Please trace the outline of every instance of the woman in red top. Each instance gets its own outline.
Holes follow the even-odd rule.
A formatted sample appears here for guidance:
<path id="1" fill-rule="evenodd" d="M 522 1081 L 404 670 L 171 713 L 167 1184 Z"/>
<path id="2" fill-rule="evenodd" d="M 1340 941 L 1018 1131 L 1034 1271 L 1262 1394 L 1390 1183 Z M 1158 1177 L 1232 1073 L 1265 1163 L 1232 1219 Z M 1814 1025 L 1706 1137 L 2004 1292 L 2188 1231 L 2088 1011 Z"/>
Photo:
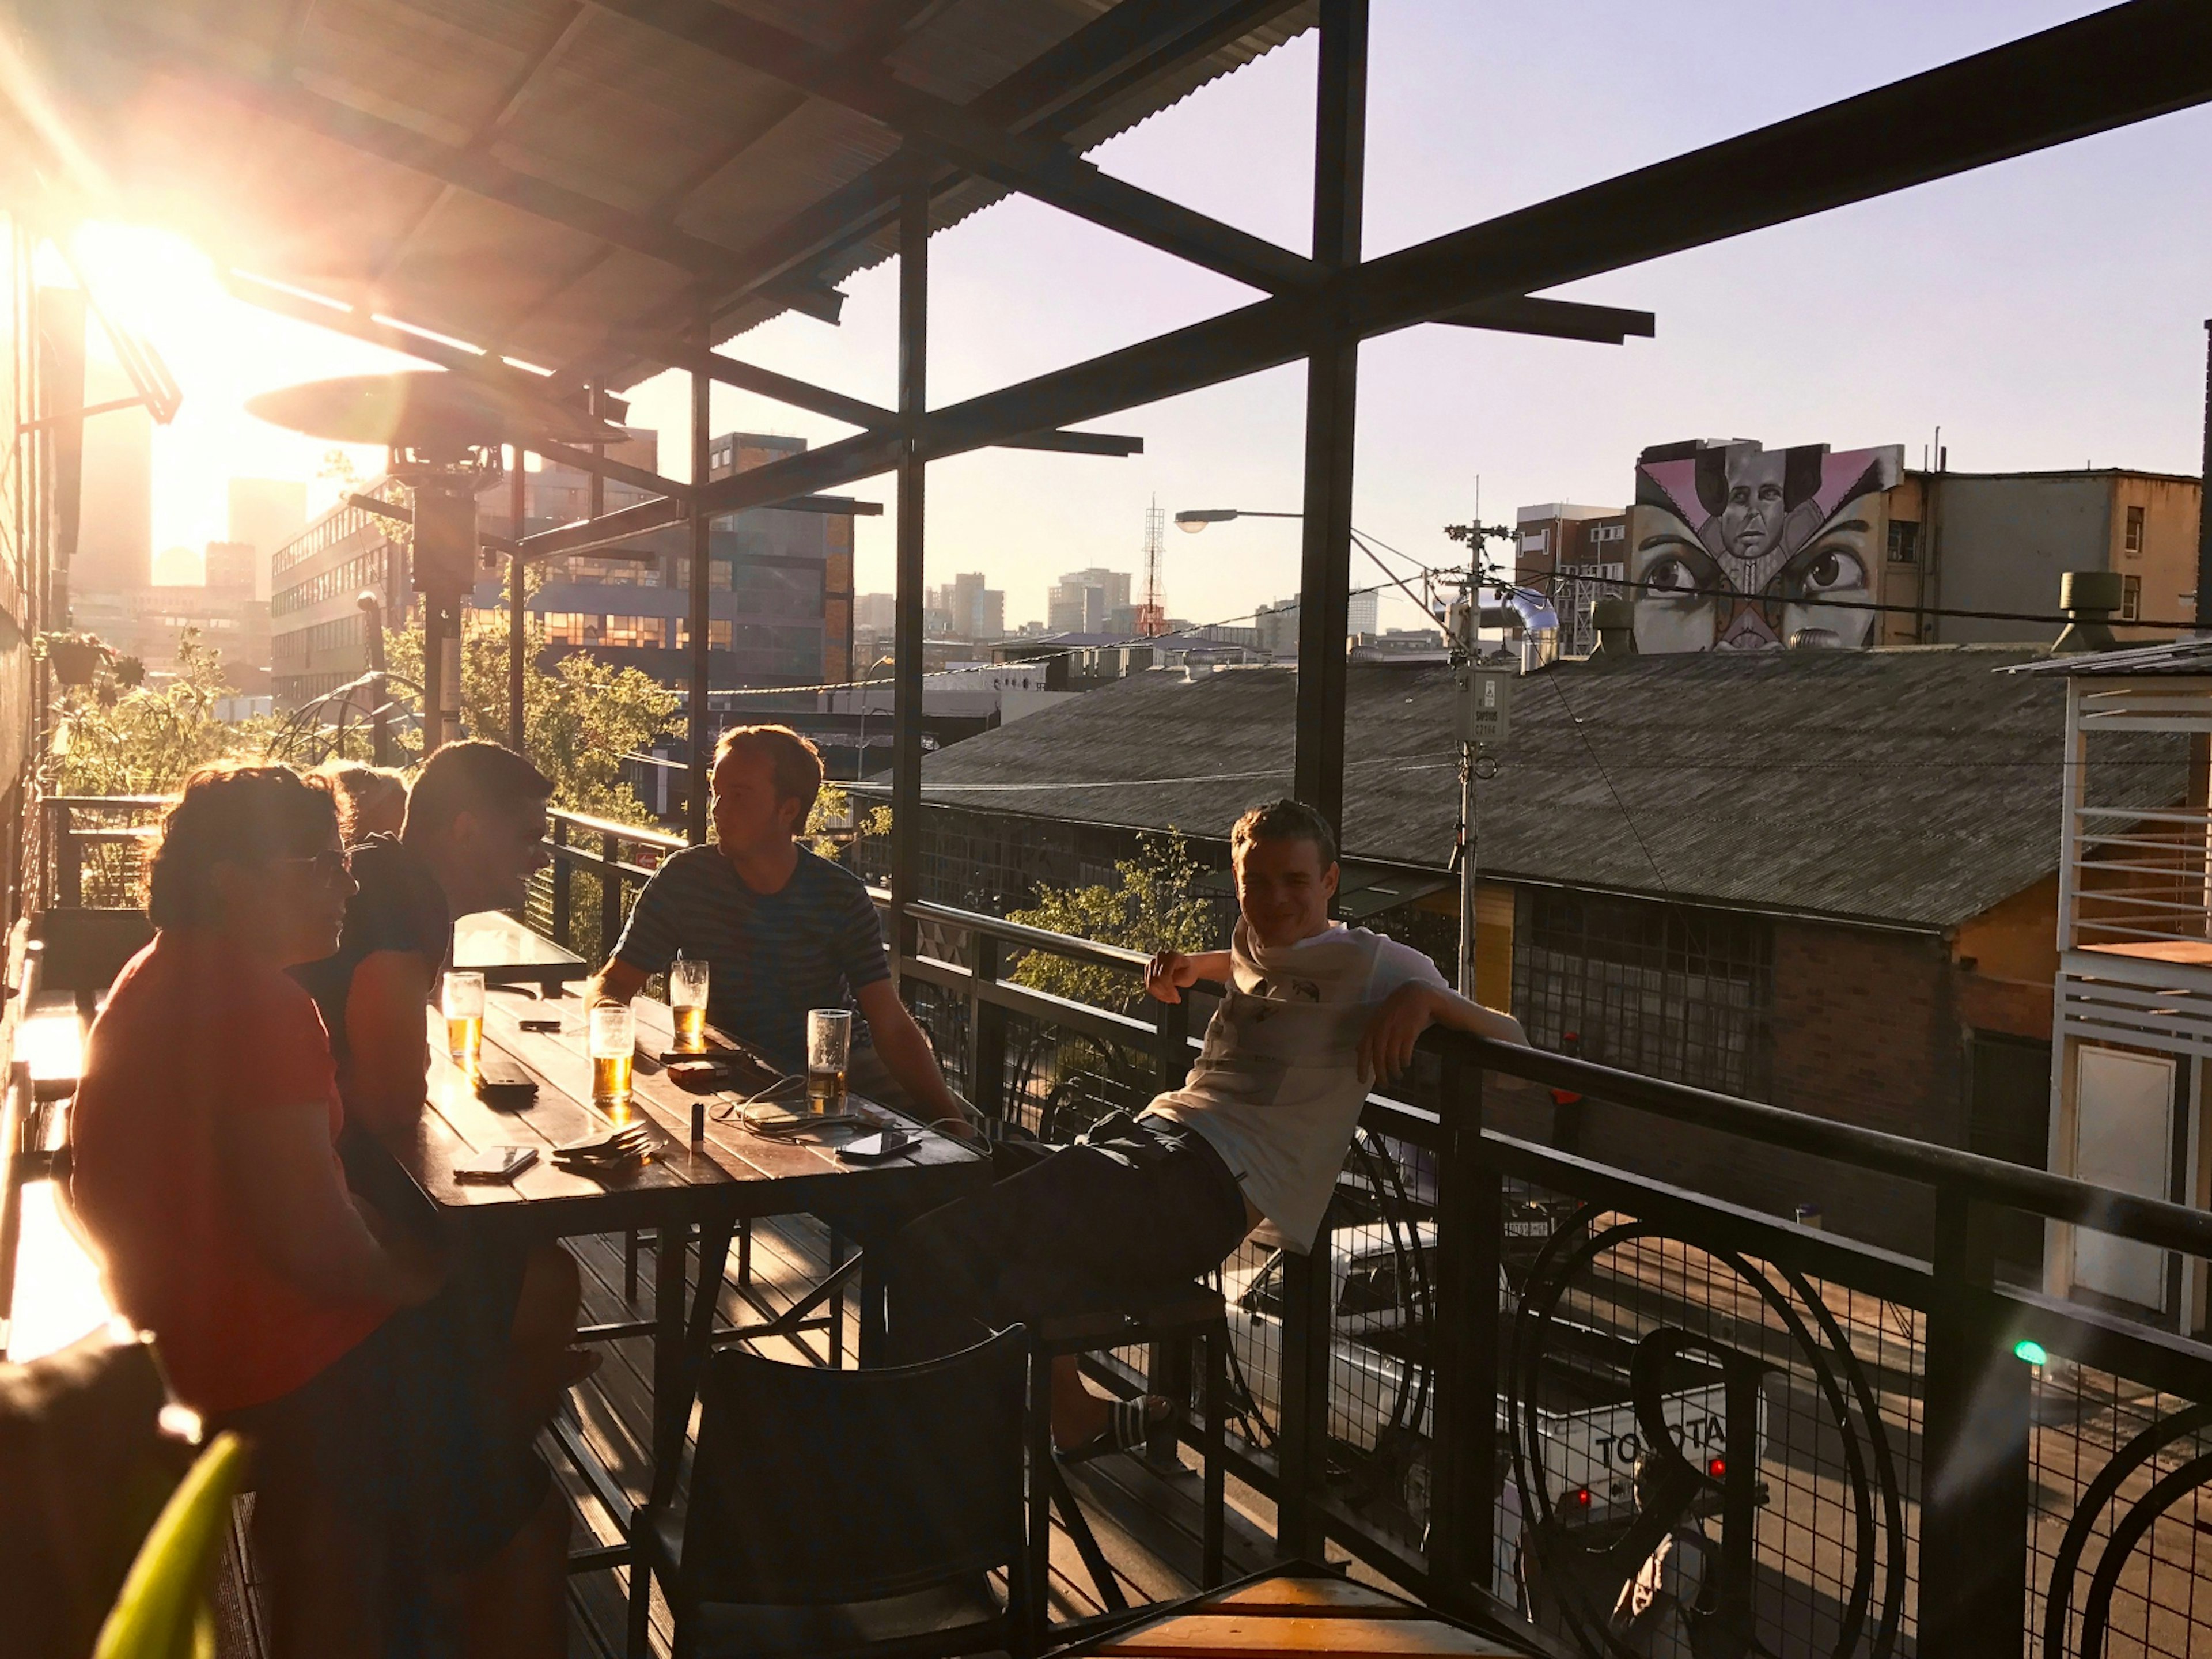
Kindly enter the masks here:
<path id="1" fill-rule="evenodd" d="M 116 1306 L 154 1336 L 175 1396 L 206 1418 L 247 1435 L 256 1456 L 255 1544 L 278 1659 L 416 1651 L 449 1610 L 428 1591 L 434 1579 L 472 1571 L 467 1614 L 474 1651 L 525 1651 L 562 1632 L 557 1574 L 517 1571 L 508 1557 L 546 1554 L 544 1492 L 499 1452 L 504 1439 L 451 1358 L 440 1309 L 441 1266 L 349 1194 L 332 1143 L 343 1121 L 326 1035 L 312 1000 L 283 970 L 331 954 L 352 890 L 331 795 L 285 767 L 223 765 L 193 774 L 167 817 L 150 869 L 149 907 L 156 937 L 121 973 L 90 1036 L 72 1127 L 74 1206 L 100 1254 Z"/>

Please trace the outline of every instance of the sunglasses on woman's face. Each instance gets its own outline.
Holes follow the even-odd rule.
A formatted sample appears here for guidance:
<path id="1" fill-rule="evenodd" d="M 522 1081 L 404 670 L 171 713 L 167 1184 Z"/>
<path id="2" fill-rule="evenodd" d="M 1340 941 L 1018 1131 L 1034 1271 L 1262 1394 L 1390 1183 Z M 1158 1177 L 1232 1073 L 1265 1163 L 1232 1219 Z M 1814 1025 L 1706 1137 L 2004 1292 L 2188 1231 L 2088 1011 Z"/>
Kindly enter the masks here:
<path id="1" fill-rule="evenodd" d="M 311 855 L 270 860 L 270 864 L 279 866 L 310 866 L 316 878 L 325 884 L 334 885 L 346 878 L 349 872 L 349 854 L 343 850 L 331 849 Z"/>

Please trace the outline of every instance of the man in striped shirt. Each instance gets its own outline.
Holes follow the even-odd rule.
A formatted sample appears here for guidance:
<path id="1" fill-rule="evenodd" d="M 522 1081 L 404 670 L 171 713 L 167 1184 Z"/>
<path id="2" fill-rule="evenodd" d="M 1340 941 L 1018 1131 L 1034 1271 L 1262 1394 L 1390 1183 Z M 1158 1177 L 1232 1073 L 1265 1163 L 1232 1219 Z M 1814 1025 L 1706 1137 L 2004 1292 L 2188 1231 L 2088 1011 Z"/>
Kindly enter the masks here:
<path id="1" fill-rule="evenodd" d="M 967 1120 L 945 1084 L 931 1047 L 891 985 L 880 925 L 868 890 L 860 878 L 797 843 L 823 778 L 819 754 L 806 738 L 782 726 L 751 726 L 723 732 L 712 773 L 714 843 L 672 855 L 641 893 L 611 959 L 587 989 L 587 1000 L 628 1000 L 678 955 L 709 963 L 709 1022 L 788 1074 L 804 1072 L 808 1010 L 857 1006 L 872 1041 L 872 1054 L 856 1040 L 850 1074 L 855 1091 L 911 1109 L 924 1120 L 964 1131 Z"/>

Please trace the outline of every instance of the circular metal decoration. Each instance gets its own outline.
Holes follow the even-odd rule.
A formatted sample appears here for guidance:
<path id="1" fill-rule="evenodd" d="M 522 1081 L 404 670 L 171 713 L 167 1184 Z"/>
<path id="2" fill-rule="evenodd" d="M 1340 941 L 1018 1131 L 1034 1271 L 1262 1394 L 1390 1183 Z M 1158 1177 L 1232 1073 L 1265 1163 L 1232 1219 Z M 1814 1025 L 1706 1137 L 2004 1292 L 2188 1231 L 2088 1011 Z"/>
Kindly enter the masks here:
<path id="1" fill-rule="evenodd" d="M 549 400 L 512 395 L 467 375 L 430 370 L 378 375 L 356 375 L 309 382 L 262 393 L 246 401 L 246 411 L 260 419 L 308 435 L 336 441 L 380 445 L 442 456 L 509 443 L 556 442 L 565 445 L 619 444 L 629 438 L 625 429 Z"/>
<path id="2" fill-rule="evenodd" d="M 2199 1404 L 2166 1417 L 2141 1432 L 2117 1452 L 2082 1492 L 2050 1571 L 2045 1612 L 2044 1652 L 2054 1659 L 2103 1659 L 2112 1630 L 2112 1605 L 2128 1563 L 2159 1520 L 2181 1499 L 2212 1481 L 2212 1454 L 2201 1450 L 2201 1437 L 2212 1425 L 2212 1406 Z M 2073 1596 L 2083 1556 L 2105 1510 L 2139 1471 L 2157 1476 L 2122 1512 L 2107 1537 L 2081 1608 L 2078 1636 L 2069 1642 Z M 2185 1442 L 2197 1452 L 2162 1474 L 2157 1474 L 2160 1456 Z"/>
<path id="3" fill-rule="evenodd" d="M 1813 1285 L 1796 1271 L 1672 1237 L 1662 1228 L 1584 1204 L 1556 1229 L 1528 1271 L 1510 1331 L 1503 1379 L 1511 1464 L 1506 1513 L 1518 1519 L 1517 1569 L 1533 1619 L 1589 1654 L 1628 1659 L 1658 1651 L 1769 1656 L 1778 1650 L 1885 1659 L 1895 1650 L 1907 1588 L 1902 1486 L 1878 1402 L 1850 1343 Z"/>

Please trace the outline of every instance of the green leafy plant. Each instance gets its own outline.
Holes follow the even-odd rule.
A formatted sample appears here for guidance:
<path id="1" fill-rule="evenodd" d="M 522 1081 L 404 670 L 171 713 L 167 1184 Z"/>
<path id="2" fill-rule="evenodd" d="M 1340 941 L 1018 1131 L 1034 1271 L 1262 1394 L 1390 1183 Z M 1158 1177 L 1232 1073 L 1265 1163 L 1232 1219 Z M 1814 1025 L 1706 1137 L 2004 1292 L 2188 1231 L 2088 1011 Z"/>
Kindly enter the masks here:
<path id="1" fill-rule="evenodd" d="M 170 793 L 193 770 L 215 760 L 264 753 L 274 726 L 266 717 L 229 722 L 216 717 L 216 704 L 234 692 L 219 652 L 201 643 L 196 629 L 186 629 L 179 635 L 177 672 L 163 684 L 126 688 L 113 677 L 119 664 L 105 667 L 87 684 L 64 688 L 57 700 L 45 780 L 52 793 L 94 795 Z"/>
<path id="2" fill-rule="evenodd" d="M 119 1595 L 100 1631 L 93 1659 L 215 1659 L 215 1632 L 207 1596 L 232 1502 L 246 1472 L 247 1455 L 244 1443 L 235 1434 L 223 1433 L 199 1456 L 164 1507 L 133 1561 Z"/>
<path id="3" fill-rule="evenodd" d="M 1148 954 L 1166 949 L 1194 953 L 1216 946 L 1213 908 L 1191 890 L 1200 869 L 1186 839 L 1172 830 L 1164 834 L 1141 836 L 1137 856 L 1116 863 L 1117 882 L 1072 888 L 1041 887 L 1035 905 L 1012 912 L 1009 920 Z M 1024 956 L 1012 976 L 1013 982 L 1062 997 L 1124 1012 L 1133 1012 L 1143 1001 L 1142 982 L 1129 972 L 1033 951 Z"/>

